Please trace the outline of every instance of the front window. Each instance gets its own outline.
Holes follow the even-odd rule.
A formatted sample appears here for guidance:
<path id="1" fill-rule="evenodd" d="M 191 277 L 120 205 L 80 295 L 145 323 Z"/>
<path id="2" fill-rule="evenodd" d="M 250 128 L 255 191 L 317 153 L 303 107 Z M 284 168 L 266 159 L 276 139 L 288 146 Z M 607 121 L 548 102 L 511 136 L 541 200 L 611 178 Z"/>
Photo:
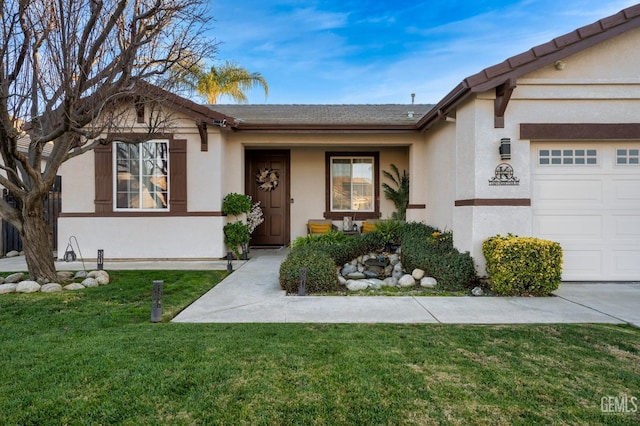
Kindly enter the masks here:
<path id="1" fill-rule="evenodd" d="M 370 212 L 374 211 L 374 159 L 372 156 L 354 157 L 334 157 L 331 157 L 331 211 L 335 212 L 350 211 L 355 211 Z"/>
<path id="2" fill-rule="evenodd" d="M 116 209 L 126 209 L 149 210 L 168 209 L 168 193 L 169 189 L 168 166 L 168 141 L 154 141 L 135 144 L 129 144 L 121 142 L 115 142 L 115 197 Z"/>

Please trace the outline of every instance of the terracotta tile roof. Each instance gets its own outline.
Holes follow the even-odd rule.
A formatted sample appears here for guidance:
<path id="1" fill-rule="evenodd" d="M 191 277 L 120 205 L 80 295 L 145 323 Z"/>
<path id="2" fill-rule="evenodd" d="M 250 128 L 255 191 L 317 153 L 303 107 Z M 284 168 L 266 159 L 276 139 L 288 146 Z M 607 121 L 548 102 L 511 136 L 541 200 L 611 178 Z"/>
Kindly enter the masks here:
<path id="1" fill-rule="evenodd" d="M 495 88 L 510 80 L 514 81 L 518 78 L 531 72 L 550 64 L 635 28 L 640 27 L 640 4 L 636 4 L 615 14 L 556 38 L 546 43 L 536 46 L 525 52 L 511 57 L 500 63 L 484 69 L 478 73 L 466 78 L 447 95 L 426 115 L 419 122 L 418 127 L 425 128 L 440 116 L 445 115 L 472 92 L 481 92 Z"/>
<path id="2" fill-rule="evenodd" d="M 234 125 L 239 129 L 300 127 L 327 128 L 332 127 L 347 128 L 354 127 L 361 128 L 408 127 L 415 128 L 415 125 L 424 114 L 431 109 L 434 105 L 417 104 L 339 105 L 228 105 L 215 104 L 208 107 L 213 110 L 224 115 L 234 117 L 237 121 Z"/>
<path id="3" fill-rule="evenodd" d="M 469 77 L 464 80 L 473 91 L 482 91 L 487 89 L 489 85 L 497 86 L 506 80 L 508 75 L 517 77 L 592 46 L 605 40 L 611 38 L 631 29 L 640 26 L 640 4 L 623 10 L 613 15 L 577 29 L 567 34 L 558 37 L 546 43 L 533 47 L 529 51 L 519 54 L 507 59 L 503 62 L 487 68 Z M 526 67 L 531 63 L 534 67 Z"/>

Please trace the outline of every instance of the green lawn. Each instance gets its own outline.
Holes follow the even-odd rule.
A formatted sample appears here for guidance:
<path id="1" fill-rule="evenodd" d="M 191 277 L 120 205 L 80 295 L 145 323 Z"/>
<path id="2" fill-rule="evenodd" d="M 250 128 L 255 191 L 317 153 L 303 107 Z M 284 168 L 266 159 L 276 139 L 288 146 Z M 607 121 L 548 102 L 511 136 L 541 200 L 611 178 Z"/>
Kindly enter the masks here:
<path id="1" fill-rule="evenodd" d="M 215 272 L 158 272 L 126 271 L 112 273 L 112 285 L 58 294 L 13 294 L 0 296 L 0 425 L 120 424 L 131 425 L 185 424 L 267 425 L 356 424 L 368 425 L 425 424 L 639 424 L 639 413 L 601 413 L 601 398 L 614 397 L 640 398 L 640 330 L 623 326 L 601 325 L 532 325 L 510 326 L 266 324 L 172 324 L 169 319 L 225 276 Z M 150 323 L 151 284 L 154 279 L 164 279 L 164 323 Z"/>

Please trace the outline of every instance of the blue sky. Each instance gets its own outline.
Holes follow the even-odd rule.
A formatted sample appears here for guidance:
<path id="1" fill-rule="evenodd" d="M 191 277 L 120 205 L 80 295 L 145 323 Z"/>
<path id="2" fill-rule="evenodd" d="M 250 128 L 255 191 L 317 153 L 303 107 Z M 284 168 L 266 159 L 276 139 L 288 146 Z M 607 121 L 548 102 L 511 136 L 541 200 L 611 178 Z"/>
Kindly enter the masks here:
<path id="1" fill-rule="evenodd" d="M 266 99 L 261 89 L 248 91 L 249 104 L 356 104 L 411 103 L 411 92 L 416 94 L 415 103 L 436 103 L 465 78 L 518 53 L 633 5 L 636 1 L 610 0 L 515 0 L 496 1 L 472 0 L 425 1 L 312 0 L 210 0 L 211 12 L 215 20 L 211 34 L 220 44 L 215 61 L 232 61 L 252 72 L 262 73 L 269 85 L 269 95 Z M 220 98 L 219 103 L 233 102 L 227 98 Z"/>

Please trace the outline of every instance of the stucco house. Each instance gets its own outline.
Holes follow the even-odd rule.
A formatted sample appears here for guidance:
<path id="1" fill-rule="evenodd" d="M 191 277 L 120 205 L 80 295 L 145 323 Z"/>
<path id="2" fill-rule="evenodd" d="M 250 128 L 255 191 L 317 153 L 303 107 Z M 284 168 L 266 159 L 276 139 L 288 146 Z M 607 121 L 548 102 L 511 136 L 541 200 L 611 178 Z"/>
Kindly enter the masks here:
<path id="1" fill-rule="evenodd" d="M 381 193 L 382 174 L 392 163 L 410 173 L 411 187 L 407 219 L 453 231 L 455 246 L 472 254 L 481 275 L 484 271 L 481 241 L 497 233 L 539 237 L 560 242 L 564 250 L 564 280 L 640 280 L 640 4 L 521 53 L 465 79 L 434 105 L 200 105 L 166 92 L 166 103 L 180 118 L 174 132 L 135 149 L 116 142 L 67 163 L 62 170 L 63 210 L 57 226 L 60 242 L 75 234 L 87 254 L 103 248 L 106 258 L 222 258 L 227 252 L 221 231 L 227 219 L 221 212 L 222 198 L 229 192 L 245 193 L 260 201 L 267 221 L 253 235 L 252 246 L 284 246 L 305 233 L 308 219 L 329 218 L 341 229 L 343 216 L 351 216 L 357 224 L 366 219 L 389 217 L 395 208 Z M 256 176 L 265 172 L 276 172 L 265 187 Z M 153 185 L 138 185 L 145 177 Z"/>

